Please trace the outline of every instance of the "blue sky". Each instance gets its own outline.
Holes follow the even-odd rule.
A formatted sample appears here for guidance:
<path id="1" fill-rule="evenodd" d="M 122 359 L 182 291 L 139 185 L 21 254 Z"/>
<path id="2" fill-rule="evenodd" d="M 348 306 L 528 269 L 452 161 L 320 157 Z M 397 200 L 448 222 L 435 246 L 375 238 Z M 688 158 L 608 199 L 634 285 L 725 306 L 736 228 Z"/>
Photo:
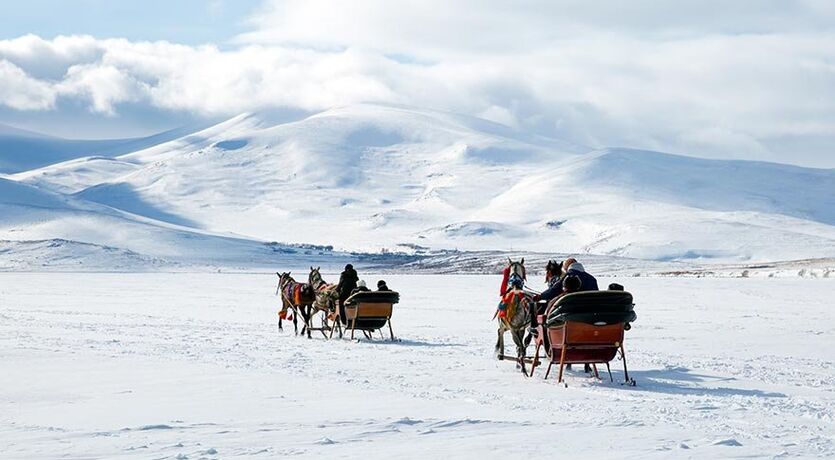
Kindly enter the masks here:
<path id="1" fill-rule="evenodd" d="M 94 138 L 136 136 L 261 110 L 311 113 L 358 102 L 394 103 L 472 115 L 520 129 L 593 147 L 621 146 L 720 158 L 789 162 L 812 166 L 835 168 L 835 2 L 822 0 L 739 0 L 732 2 L 716 0 L 602 0 L 591 2 L 564 0 L 456 0 L 399 1 L 395 0 L 272 0 L 178 1 L 31 0 L 0 2 L 0 123 L 70 138 Z"/>
<path id="2" fill-rule="evenodd" d="M 146 0 L 142 1 L 120 0 L 27 0 L 0 2 L 0 38 L 13 38 L 30 33 L 49 38 L 59 35 L 87 34 L 102 38 L 119 37 L 134 41 L 147 40 L 163 40 L 192 45 L 204 43 L 222 43 L 247 30 L 246 21 L 261 1 L 257 0 Z"/>

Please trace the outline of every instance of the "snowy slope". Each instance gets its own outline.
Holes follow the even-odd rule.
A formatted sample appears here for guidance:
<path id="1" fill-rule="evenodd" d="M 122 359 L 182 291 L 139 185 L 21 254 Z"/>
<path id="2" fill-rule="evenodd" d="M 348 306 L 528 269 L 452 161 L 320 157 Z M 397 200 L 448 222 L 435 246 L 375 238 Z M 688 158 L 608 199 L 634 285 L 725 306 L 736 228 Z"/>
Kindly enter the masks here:
<path id="1" fill-rule="evenodd" d="M 72 269 L 77 270 L 141 270 L 161 268 L 169 269 L 194 265 L 203 266 L 217 264 L 226 267 L 272 267 L 276 265 L 303 267 L 312 262 L 331 268 L 349 260 L 348 255 L 321 248 L 300 248 L 236 237 L 212 234 L 154 220 L 98 204 L 39 189 L 32 186 L 0 178 L 0 270 Z"/>
<path id="2" fill-rule="evenodd" d="M 301 121 L 264 128 L 254 115 L 239 116 L 219 126 L 170 143 L 118 158 L 118 163 L 89 159 L 19 175 L 18 179 L 67 192 L 78 192 L 78 196 L 174 223 L 189 221 L 206 229 L 288 241 L 334 242 L 348 248 L 371 249 L 415 238 L 415 231 L 449 223 L 449 215 L 480 208 L 486 196 L 495 196 L 544 163 L 557 161 L 584 149 L 548 139 L 526 138 L 503 126 L 477 119 L 397 107 L 363 105 L 332 110 Z M 134 204 L 151 203 L 159 212 L 145 213 Z M 339 224 L 342 235 L 333 235 L 333 226 Z"/>
<path id="3" fill-rule="evenodd" d="M 404 244 L 438 248 L 474 250 L 491 249 L 593 253 L 661 260 L 756 261 L 835 257 L 835 171 L 756 162 L 706 160 L 663 153 L 621 149 L 590 149 L 523 133 L 484 120 L 409 107 L 363 104 L 329 110 L 296 122 L 275 124 L 257 114 L 243 114 L 202 131 L 116 158 L 89 157 L 15 174 L 11 179 L 180 227 L 259 240 L 327 244 L 350 250 L 376 251 Z"/>
<path id="4" fill-rule="evenodd" d="M 177 129 L 141 138 L 90 140 L 74 140 L 59 138 L 0 124 L 0 173 L 13 174 L 81 157 L 94 156 L 101 156 L 110 157 L 128 153 L 181 137 L 194 129 L 189 127 Z"/>
<path id="5" fill-rule="evenodd" d="M 725 211 L 748 211 L 781 214 L 835 226 L 835 171 L 753 161 L 712 160 L 630 149 L 607 149 L 594 153 L 563 169 L 561 174 L 574 176 L 574 180 L 590 189 L 611 188 L 632 199 L 677 204 L 706 210 Z"/>
<path id="6" fill-rule="evenodd" d="M 568 251 L 580 246 L 586 252 L 654 259 L 712 259 L 773 260 L 831 256 L 835 246 L 835 183 L 835 170 L 822 170 L 758 162 L 707 160 L 661 153 L 624 149 L 604 149 L 553 167 L 521 181 L 512 189 L 492 201 L 476 219 L 489 221 L 512 215 L 511 223 L 550 229 L 557 248 Z"/>

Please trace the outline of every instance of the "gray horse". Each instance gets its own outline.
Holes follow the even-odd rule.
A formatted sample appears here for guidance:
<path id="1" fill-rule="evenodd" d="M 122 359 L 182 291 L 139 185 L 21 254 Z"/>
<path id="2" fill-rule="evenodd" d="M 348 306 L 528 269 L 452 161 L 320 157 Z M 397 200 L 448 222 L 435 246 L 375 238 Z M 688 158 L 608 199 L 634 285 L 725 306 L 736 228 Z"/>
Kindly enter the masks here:
<path id="1" fill-rule="evenodd" d="M 523 258 L 518 262 L 514 262 L 508 257 L 509 269 L 508 283 L 506 287 L 507 293 L 503 300 L 510 300 L 506 304 L 505 315 L 496 315 L 499 322 L 498 331 L 498 338 L 495 349 L 495 354 L 499 360 L 505 359 L 504 348 L 504 333 L 510 331 L 517 350 L 516 360 L 517 366 L 526 376 L 525 361 L 526 349 L 531 340 L 531 335 L 525 336 L 525 332 L 528 326 L 534 303 L 529 295 L 523 291 L 524 282 L 526 275 Z"/>
<path id="2" fill-rule="evenodd" d="M 328 324 L 328 318 L 338 321 L 335 317 L 337 308 L 337 303 L 339 300 L 339 294 L 336 284 L 330 284 L 325 282 L 320 272 L 320 267 L 315 268 L 311 266 L 311 271 L 308 278 L 308 284 L 313 287 L 315 294 L 315 300 L 310 318 L 312 323 L 313 316 L 318 312 L 323 312 L 322 331 L 331 329 Z"/>

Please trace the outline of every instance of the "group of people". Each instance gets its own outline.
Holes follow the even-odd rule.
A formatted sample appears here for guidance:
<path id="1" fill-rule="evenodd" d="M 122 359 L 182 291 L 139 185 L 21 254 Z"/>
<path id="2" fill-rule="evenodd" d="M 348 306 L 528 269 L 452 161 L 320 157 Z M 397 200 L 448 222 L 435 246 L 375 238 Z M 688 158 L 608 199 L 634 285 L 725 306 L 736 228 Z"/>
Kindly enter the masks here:
<path id="1" fill-rule="evenodd" d="M 560 263 L 550 259 L 546 267 L 546 281 L 548 288 L 540 294 L 534 295 L 533 299 L 536 303 L 535 312 L 531 315 L 529 331 L 534 336 L 538 335 L 538 322 L 537 315 L 548 314 L 549 308 L 553 305 L 555 300 L 570 293 L 586 291 L 598 291 L 599 289 L 596 278 L 592 275 L 586 272 L 585 267 L 574 258 L 569 258 Z M 611 290 L 624 290 L 621 285 L 612 282 L 607 289 Z M 591 372 L 590 364 L 584 364 L 584 372 Z M 571 363 L 566 368 L 571 369 Z"/>
<path id="2" fill-rule="evenodd" d="M 599 290 L 596 278 L 590 274 L 586 272 L 584 266 L 574 258 L 568 258 L 560 264 L 553 260 L 549 262 L 546 268 L 546 281 L 548 288 L 539 295 L 534 296 L 535 301 L 544 301 L 548 302 L 565 294 L 584 291 L 595 291 Z"/>
<path id="3" fill-rule="evenodd" d="M 366 292 L 370 291 L 365 281 L 360 279 L 352 264 L 347 264 L 340 277 L 337 287 L 340 303 L 342 303 L 352 295 L 358 292 Z M 391 291 L 384 280 L 378 280 L 377 285 L 377 291 Z"/>
<path id="4" fill-rule="evenodd" d="M 530 316 L 530 332 L 535 335 L 537 331 L 538 320 L 537 315 L 545 314 L 552 301 L 564 295 L 576 292 L 589 291 L 599 291 L 597 279 L 592 275 L 587 273 L 584 266 L 574 258 L 569 258 L 561 263 L 551 260 L 546 267 L 546 281 L 548 288 L 540 294 L 534 295 L 532 299 L 536 302 L 536 312 Z M 609 286 L 609 290 L 623 290 L 621 286 L 613 283 Z"/>

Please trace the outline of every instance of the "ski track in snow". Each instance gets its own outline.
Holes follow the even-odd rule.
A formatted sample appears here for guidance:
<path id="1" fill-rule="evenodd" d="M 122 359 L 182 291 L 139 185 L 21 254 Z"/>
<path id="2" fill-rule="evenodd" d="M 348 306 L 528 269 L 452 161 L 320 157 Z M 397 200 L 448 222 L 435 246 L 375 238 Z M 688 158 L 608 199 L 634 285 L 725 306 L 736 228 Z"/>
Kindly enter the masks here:
<path id="1" fill-rule="evenodd" d="M 588 378 L 576 369 L 567 374 L 568 389 L 543 378 L 544 367 L 531 380 L 491 356 L 497 329 L 491 321 L 499 276 L 385 275 L 390 285 L 402 293 L 393 320 L 397 343 L 296 338 L 289 322 L 282 333 L 275 328 L 274 276 L 250 274 L 4 274 L 0 275 L 0 451 L 12 458 L 203 458 L 309 456 L 334 458 L 499 457 L 522 454 L 590 455 L 615 458 L 828 457 L 835 455 L 835 375 L 832 356 L 831 280 L 697 279 L 651 278 L 620 280 L 635 296 L 638 319 L 625 341 L 634 388 Z M 612 362 L 615 379 L 622 379 L 621 362 Z"/>

